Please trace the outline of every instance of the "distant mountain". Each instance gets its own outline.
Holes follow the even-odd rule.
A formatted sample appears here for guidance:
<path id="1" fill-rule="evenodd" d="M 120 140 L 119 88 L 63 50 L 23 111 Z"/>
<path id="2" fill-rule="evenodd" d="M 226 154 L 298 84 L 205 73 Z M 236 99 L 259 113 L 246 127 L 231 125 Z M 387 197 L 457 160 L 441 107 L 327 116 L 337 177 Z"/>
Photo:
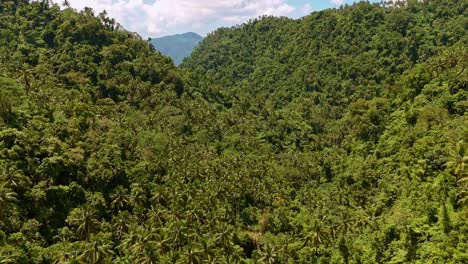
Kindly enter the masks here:
<path id="1" fill-rule="evenodd" d="M 174 61 L 176 65 L 179 65 L 185 57 L 189 56 L 193 50 L 197 45 L 203 38 L 199 35 L 190 31 L 189 33 L 180 34 L 168 36 L 157 38 L 151 40 L 151 44 L 165 55 L 170 56 Z"/>

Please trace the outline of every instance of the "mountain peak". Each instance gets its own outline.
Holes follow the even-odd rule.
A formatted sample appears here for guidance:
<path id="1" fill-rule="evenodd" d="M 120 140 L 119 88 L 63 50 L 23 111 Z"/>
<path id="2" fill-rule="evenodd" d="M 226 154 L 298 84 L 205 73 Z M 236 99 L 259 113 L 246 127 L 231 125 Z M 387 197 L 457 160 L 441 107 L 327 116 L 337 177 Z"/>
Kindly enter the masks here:
<path id="1" fill-rule="evenodd" d="M 198 34 L 194 32 L 188 32 L 186 33 L 180 34 L 178 35 L 187 36 L 196 37 L 202 39 L 203 37 Z"/>
<path id="2" fill-rule="evenodd" d="M 193 32 L 187 32 L 187 33 L 165 36 L 157 38 L 151 40 L 151 44 L 163 54 L 169 56 L 173 59 L 175 64 L 178 65 L 182 62 L 184 58 L 189 56 L 193 50 L 203 38 L 203 37 Z"/>

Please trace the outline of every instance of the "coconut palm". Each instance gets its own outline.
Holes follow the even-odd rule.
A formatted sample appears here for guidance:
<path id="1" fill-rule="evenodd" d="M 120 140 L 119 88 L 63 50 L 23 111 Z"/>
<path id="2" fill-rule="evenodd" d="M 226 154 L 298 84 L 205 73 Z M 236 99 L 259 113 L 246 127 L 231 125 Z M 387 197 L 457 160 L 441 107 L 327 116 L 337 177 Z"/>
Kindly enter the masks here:
<path id="1" fill-rule="evenodd" d="M 16 188 L 20 188 L 28 186 L 31 182 L 29 178 L 24 175 L 23 174 L 21 170 L 19 170 L 12 166 L 5 166 L 2 171 L 1 175 L 0 176 L 0 181 L 4 182 L 5 183 L 7 187 L 15 189 Z"/>
<path id="2" fill-rule="evenodd" d="M 306 233 L 304 244 L 307 245 L 312 245 L 315 249 L 316 254 L 318 254 L 319 250 L 319 246 L 324 242 L 327 234 L 322 225 L 322 221 L 315 220 L 312 224 L 311 226 L 307 226 L 305 229 Z"/>
<path id="3" fill-rule="evenodd" d="M 1 248 L 4 250 L 0 250 L 0 263 L 3 264 L 13 264 L 18 263 L 19 259 L 21 259 L 21 256 L 19 252 L 13 248 L 7 247 L 5 249 Z"/>
<path id="4" fill-rule="evenodd" d="M 262 263 L 268 264 L 272 264 L 277 263 L 278 257 L 278 255 L 274 247 L 268 245 L 264 245 L 259 252 L 260 256 L 259 261 Z"/>
<path id="5" fill-rule="evenodd" d="M 226 249 L 230 248 L 233 244 L 233 232 L 232 227 L 224 223 L 220 225 L 220 228 L 216 237 L 216 241 L 220 241 L 219 242 L 225 250 Z"/>
<path id="6" fill-rule="evenodd" d="M 278 250 L 278 254 L 280 262 L 281 263 L 287 263 L 287 261 L 290 256 L 292 251 L 293 251 L 292 246 L 294 242 L 294 241 L 290 236 L 286 236 L 281 240 L 281 244 L 279 249 Z"/>
<path id="7" fill-rule="evenodd" d="M 70 226 L 74 226 L 78 235 L 82 237 L 89 238 L 90 234 L 94 232 L 99 229 L 100 223 L 98 219 L 98 214 L 97 210 L 89 206 L 82 208 L 77 208 L 72 211 L 69 215 L 66 221 Z"/>
<path id="8" fill-rule="evenodd" d="M 7 213 L 12 205 L 18 201 L 17 198 L 17 193 L 12 190 L 5 185 L 7 184 L 3 184 L 1 185 L 0 186 L 0 219 L 3 220 L 6 216 Z"/>
<path id="9" fill-rule="evenodd" d="M 459 191 L 458 195 L 459 197 L 458 203 L 462 206 L 468 205 L 468 174 L 467 170 L 468 156 L 468 148 L 463 140 L 457 143 L 455 151 L 454 160 L 446 164 L 453 169 L 453 173 L 456 177 L 458 185 Z"/>
<path id="10" fill-rule="evenodd" d="M 137 183 L 135 183 L 131 185 L 131 196 L 130 200 L 133 207 L 134 206 L 135 208 L 139 208 L 143 207 L 147 200 L 147 195 L 146 191 L 141 184 Z"/>
<path id="11" fill-rule="evenodd" d="M 354 222 L 349 211 L 347 209 L 343 208 L 341 208 L 339 214 L 339 222 L 337 226 L 337 231 L 340 232 L 341 232 L 341 234 L 345 236 L 348 235 L 349 232 L 352 231 L 354 224 Z"/>
<path id="12" fill-rule="evenodd" d="M 196 264 L 201 263 L 202 250 L 198 249 L 195 245 L 192 244 L 191 246 L 190 244 L 184 253 L 183 263 Z"/>
<path id="13" fill-rule="evenodd" d="M 126 208 L 130 201 L 130 196 L 126 193 L 128 193 L 127 189 L 126 189 L 121 186 L 118 186 L 115 191 L 110 197 L 112 201 L 111 202 L 110 207 L 115 210 L 119 211 L 125 208 Z"/>
<path id="14" fill-rule="evenodd" d="M 377 221 L 380 217 L 375 216 L 376 208 L 371 207 L 373 208 L 368 208 L 364 209 L 360 208 L 354 213 L 353 221 L 354 223 L 354 227 L 363 229 L 367 227 L 369 227 L 375 230 L 377 226 Z"/>
<path id="15" fill-rule="evenodd" d="M 17 75 L 17 81 L 21 83 L 24 87 L 27 94 L 29 94 L 32 90 L 32 84 L 34 79 L 33 72 L 33 71 L 28 64 L 23 64 L 21 68 L 18 72 Z"/>
<path id="16" fill-rule="evenodd" d="M 176 222 L 170 225 L 170 236 L 172 240 L 174 247 L 179 248 L 186 242 L 187 238 L 187 230 L 186 223 L 180 222 Z"/>
<path id="17" fill-rule="evenodd" d="M 62 4 L 64 7 L 69 8 L 71 7 L 69 6 L 71 6 L 69 1 L 68 0 L 64 0 Z"/>
<path id="18" fill-rule="evenodd" d="M 85 261 L 83 262 L 88 263 L 95 264 L 102 263 L 108 258 L 114 255 L 113 248 L 111 242 L 110 235 L 105 235 L 99 234 L 91 236 L 90 241 L 86 243 L 85 250 L 80 256 L 80 260 Z"/>
<path id="19" fill-rule="evenodd" d="M 53 263 L 56 264 L 73 263 L 77 263 L 79 258 L 72 253 L 64 250 L 63 250 L 56 252 L 53 256 Z"/>
<path id="20" fill-rule="evenodd" d="M 467 162 L 468 164 L 468 149 L 465 142 L 462 140 L 457 143 L 455 150 L 455 153 L 453 154 L 454 158 L 453 160 L 448 162 L 446 166 L 452 169 L 453 169 L 453 173 L 457 178 L 457 180 L 461 180 L 463 178 L 467 176 L 466 167 Z"/>
<path id="21" fill-rule="evenodd" d="M 43 4 L 49 6 L 51 6 L 55 3 L 51 0 L 42 0 L 42 2 Z"/>
<path id="22" fill-rule="evenodd" d="M 73 233 L 68 227 L 64 227 L 60 229 L 58 234 L 55 237 L 54 235 L 54 240 L 59 241 L 65 244 L 66 246 L 70 242 L 74 234 Z"/>
<path id="23" fill-rule="evenodd" d="M 128 234 L 125 234 L 120 247 L 120 251 L 125 253 L 129 255 L 130 259 L 135 263 L 144 263 L 149 264 L 158 262 L 158 257 L 165 251 L 167 239 L 163 236 L 159 234 L 152 229 L 149 230 L 143 227 L 138 226 Z"/>
<path id="24" fill-rule="evenodd" d="M 153 206 L 159 205 L 160 204 L 164 204 L 166 201 L 165 193 L 164 192 L 163 188 L 162 188 L 158 186 L 153 186 L 151 189 L 151 195 L 152 195 L 149 201 L 150 201 Z"/>
<path id="25" fill-rule="evenodd" d="M 220 261 L 219 257 L 215 255 L 207 254 L 204 252 L 203 251 L 204 259 L 203 258 L 202 263 L 207 264 L 215 264 L 220 263 Z M 231 263 L 233 263 L 232 261 Z"/>
<path id="26" fill-rule="evenodd" d="M 113 218 L 112 225 L 115 234 L 119 240 L 124 236 L 124 234 L 128 233 L 129 229 L 130 215 L 128 212 L 125 211 L 120 213 L 115 217 Z"/>

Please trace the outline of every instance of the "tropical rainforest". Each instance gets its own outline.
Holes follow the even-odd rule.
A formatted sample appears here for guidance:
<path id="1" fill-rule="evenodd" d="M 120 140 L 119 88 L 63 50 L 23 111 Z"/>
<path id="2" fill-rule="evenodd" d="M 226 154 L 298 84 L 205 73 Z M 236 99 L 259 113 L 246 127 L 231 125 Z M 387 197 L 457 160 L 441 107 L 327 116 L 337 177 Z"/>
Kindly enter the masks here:
<path id="1" fill-rule="evenodd" d="M 128 32 L 104 13 L 96 14 L 89 8 L 79 11 L 45 1 L 1 0 L 0 8 L 0 263 L 416 263 L 468 263 L 468 21 L 467 2 L 463 0 L 426 0 L 371 4 L 364 2 L 313 13 L 300 19 L 264 16 L 231 28 L 221 28 L 209 34 L 179 67 L 135 33 Z"/>

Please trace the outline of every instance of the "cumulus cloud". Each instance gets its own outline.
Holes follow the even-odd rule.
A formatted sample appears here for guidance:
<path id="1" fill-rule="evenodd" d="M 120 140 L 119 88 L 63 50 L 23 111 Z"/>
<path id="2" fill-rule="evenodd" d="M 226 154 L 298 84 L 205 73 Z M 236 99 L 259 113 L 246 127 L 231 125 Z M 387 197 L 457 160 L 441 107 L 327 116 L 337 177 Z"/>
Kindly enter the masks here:
<path id="1" fill-rule="evenodd" d="M 345 1 L 343 0 L 330 0 L 331 3 L 335 5 L 340 5 L 344 4 Z"/>
<path id="2" fill-rule="evenodd" d="M 232 25 L 242 23 L 249 19 L 263 15 L 286 16 L 293 16 L 299 13 L 306 13 L 310 12 L 312 8 L 309 4 L 297 7 L 288 4 L 287 0 L 171 0 L 69 0 L 73 8 L 80 10 L 87 6 L 92 7 L 96 13 L 106 10 L 109 16 L 114 18 L 127 29 L 137 32 L 144 36 L 159 36 L 171 33 L 181 32 L 191 30 L 205 34 L 219 26 Z"/>
<path id="3" fill-rule="evenodd" d="M 311 13 L 313 10 L 312 5 L 308 3 L 306 4 L 300 8 L 300 13 L 303 17 L 303 15 L 307 15 Z"/>

